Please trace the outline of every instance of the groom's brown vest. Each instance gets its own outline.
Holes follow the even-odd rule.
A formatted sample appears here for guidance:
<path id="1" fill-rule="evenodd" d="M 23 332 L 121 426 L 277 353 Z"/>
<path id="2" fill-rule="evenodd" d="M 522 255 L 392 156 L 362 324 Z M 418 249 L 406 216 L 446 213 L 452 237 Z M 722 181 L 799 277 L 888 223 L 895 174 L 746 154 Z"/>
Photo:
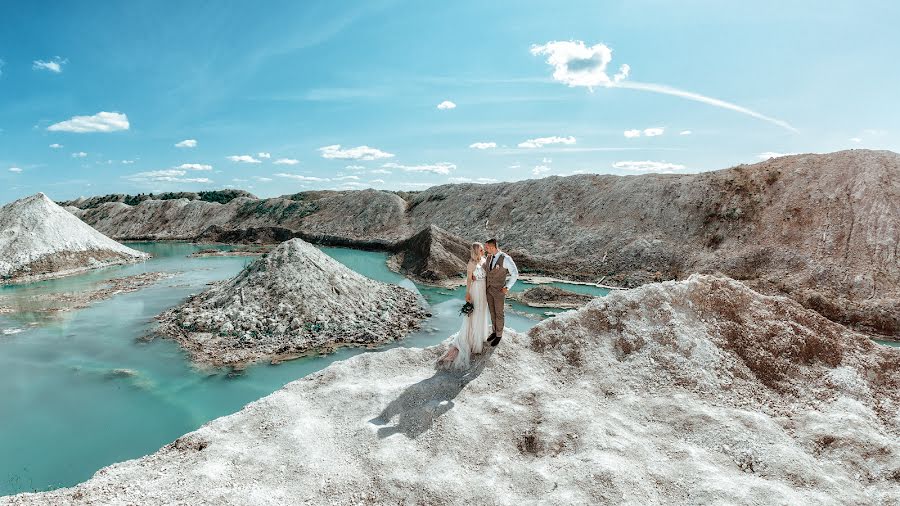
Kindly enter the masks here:
<path id="1" fill-rule="evenodd" d="M 490 268 L 491 264 L 493 261 L 493 256 L 488 258 L 486 267 L 488 270 L 486 274 L 486 289 L 496 288 L 498 289 L 505 286 L 509 270 L 504 265 L 504 261 L 507 255 L 503 254 L 497 261 L 493 269 Z"/>

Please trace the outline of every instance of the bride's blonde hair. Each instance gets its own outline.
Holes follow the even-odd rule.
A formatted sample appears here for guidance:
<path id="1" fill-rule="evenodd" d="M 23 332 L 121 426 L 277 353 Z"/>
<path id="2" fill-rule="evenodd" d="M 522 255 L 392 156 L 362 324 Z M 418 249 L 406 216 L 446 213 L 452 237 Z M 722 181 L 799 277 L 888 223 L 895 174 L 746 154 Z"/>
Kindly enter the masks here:
<path id="1" fill-rule="evenodd" d="M 481 243 L 477 242 L 472 242 L 470 250 L 470 261 L 474 262 L 478 262 L 481 258 L 484 251 L 484 247 Z"/>

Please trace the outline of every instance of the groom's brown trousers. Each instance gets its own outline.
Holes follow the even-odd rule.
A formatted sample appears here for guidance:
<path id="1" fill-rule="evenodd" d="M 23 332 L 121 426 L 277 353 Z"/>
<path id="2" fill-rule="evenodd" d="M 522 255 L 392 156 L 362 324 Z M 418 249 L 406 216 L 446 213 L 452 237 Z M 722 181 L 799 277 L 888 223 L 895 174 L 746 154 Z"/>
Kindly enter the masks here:
<path id="1" fill-rule="evenodd" d="M 486 299 L 492 323 L 493 331 L 496 336 L 502 337 L 504 327 L 505 295 L 502 291 L 505 285 L 508 271 L 504 265 L 505 256 L 501 256 L 497 261 L 493 268 L 490 267 L 494 257 L 490 256 L 487 259 L 487 265 L 489 269 L 486 275 Z"/>
<path id="2" fill-rule="evenodd" d="M 486 287 L 486 299 L 492 323 L 493 331 L 498 337 L 502 337 L 504 325 L 505 299 L 505 294 L 501 291 L 502 286 L 498 287 Z"/>

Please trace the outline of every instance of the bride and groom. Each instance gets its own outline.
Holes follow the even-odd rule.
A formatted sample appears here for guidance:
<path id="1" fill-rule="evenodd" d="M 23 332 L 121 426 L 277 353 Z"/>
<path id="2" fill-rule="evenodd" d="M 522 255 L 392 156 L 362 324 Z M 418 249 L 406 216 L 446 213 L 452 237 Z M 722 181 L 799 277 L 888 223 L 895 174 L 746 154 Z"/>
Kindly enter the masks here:
<path id="1" fill-rule="evenodd" d="M 486 341 L 492 346 L 497 346 L 503 336 L 505 297 L 516 281 L 519 273 L 515 263 L 509 255 L 499 250 L 495 239 L 490 239 L 483 245 L 477 242 L 472 244 L 466 274 L 466 302 L 472 304 L 473 310 L 464 316 L 460 331 L 452 337 L 451 345 L 446 354 L 439 360 L 439 365 L 456 369 L 464 369 L 469 367 L 472 354 L 480 354 Z"/>

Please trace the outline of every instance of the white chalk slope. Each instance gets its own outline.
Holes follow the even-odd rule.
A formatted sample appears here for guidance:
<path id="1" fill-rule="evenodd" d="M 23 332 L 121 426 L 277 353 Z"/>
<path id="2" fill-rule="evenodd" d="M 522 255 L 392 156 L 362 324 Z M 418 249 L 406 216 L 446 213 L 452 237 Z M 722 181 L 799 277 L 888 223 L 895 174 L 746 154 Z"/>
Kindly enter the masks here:
<path id="1" fill-rule="evenodd" d="M 0 282 L 5 279 L 18 280 L 33 280 L 70 274 L 93 268 L 142 260 L 148 258 L 147 254 L 127 247 L 107 237 L 71 214 L 42 193 L 11 202 L 0 208 Z"/>
<path id="2" fill-rule="evenodd" d="M 293 383 L 229 416 L 217 419 L 149 456 L 104 468 L 87 482 L 72 488 L 0 500 L 4 504 L 372 504 L 879 504 L 900 504 L 900 351 L 878 345 L 783 298 L 763 297 L 734 280 L 696 275 L 686 281 L 655 284 L 593 300 L 586 308 L 541 323 L 526 335 L 511 334 L 469 374 L 437 373 L 430 366 L 444 348 L 400 349 L 360 355 Z"/>
<path id="3" fill-rule="evenodd" d="M 248 266 L 232 279 L 212 287 L 159 316 L 161 332 L 178 340 L 197 362 L 216 365 L 243 365 L 257 360 L 293 358 L 302 353 L 342 345 L 364 345 L 381 343 L 399 339 L 418 327 L 426 312 L 415 294 L 404 288 L 370 279 L 355 272 L 303 240 L 296 238 L 283 243 Z"/>

